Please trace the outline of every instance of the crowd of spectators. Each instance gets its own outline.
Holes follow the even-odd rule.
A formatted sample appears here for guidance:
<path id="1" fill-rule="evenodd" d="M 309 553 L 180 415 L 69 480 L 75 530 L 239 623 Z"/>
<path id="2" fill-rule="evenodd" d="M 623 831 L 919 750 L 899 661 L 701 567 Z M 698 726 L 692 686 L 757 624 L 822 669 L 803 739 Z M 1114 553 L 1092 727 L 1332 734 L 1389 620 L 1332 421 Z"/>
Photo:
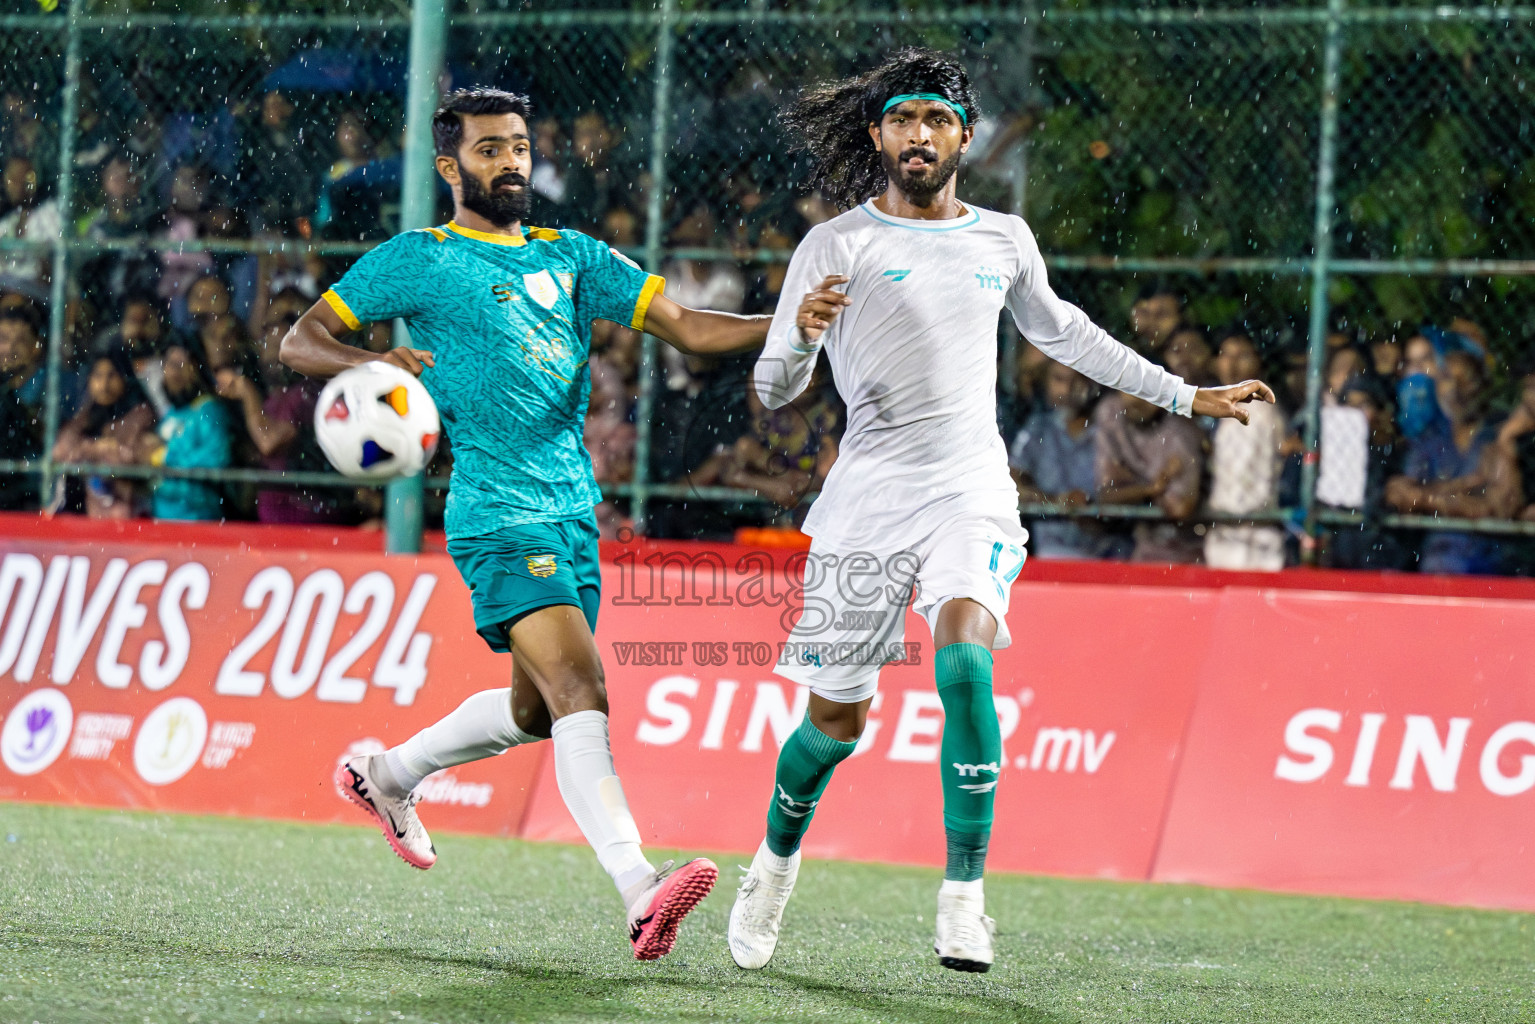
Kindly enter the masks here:
<path id="1" fill-rule="evenodd" d="M 266 522 L 349 524 L 377 522 L 381 501 L 375 489 L 234 482 L 209 473 L 164 476 L 124 469 L 326 471 L 310 425 L 319 387 L 285 369 L 276 357 L 283 334 L 352 259 L 168 244 L 239 239 L 378 240 L 394 233 L 399 177 L 398 147 L 363 108 L 332 111 L 316 126 L 283 91 L 269 90 L 258 101 L 188 125 L 142 119 L 120 135 L 85 116 L 73 211 L 62 217 L 27 102 L 13 95 L 0 102 L 0 238 L 49 242 L 63 234 L 104 243 L 72 267 L 52 458 L 78 465 L 42 495 L 36 473 L 0 473 L 0 508 L 42 508 L 103 518 L 254 519 Z M 1020 342 L 1016 363 L 1003 367 L 998 417 L 1038 557 L 1128 559 L 1271 570 L 1298 561 L 1303 533 L 1281 513 L 1300 503 L 1305 352 L 1239 328 L 1212 331 L 1189 320 L 1180 294 L 1152 285 L 1134 303 L 1123 337 L 1146 356 L 1200 386 L 1264 376 L 1278 385 L 1280 405 L 1251 407 L 1251 424 L 1190 420 L 1099 387 Z M 1527 548 L 1481 532 L 1386 528 L 1386 512 L 1463 519 L 1535 519 L 1535 369 L 1496 366 L 1480 327 L 1462 319 L 1403 338 L 1332 334 L 1323 379 L 1317 494 L 1323 508 L 1356 515 L 1324 532 L 1321 561 L 1334 566 L 1454 572 L 1531 572 Z M 824 365 L 805 394 L 784 409 L 765 410 L 746 385 L 751 359 L 696 359 L 659 345 L 648 448 L 639 446 L 640 335 L 625 326 L 600 321 L 592 330 L 590 407 L 584 434 L 600 483 L 632 484 L 642 457 L 648 482 L 669 488 L 648 505 L 647 531 L 662 537 L 727 537 L 743 526 L 794 525 L 835 459 L 844 414 Z M 664 203 L 667 293 L 686 305 L 753 314 L 776 308 L 792 248 L 809 227 L 836 214 L 819 196 L 800 197 L 744 171 L 710 188 L 681 188 Z M 631 254 L 644 248 L 650 184 L 646 162 L 600 112 L 535 121 L 534 223 L 580 228 Z M 51 251 L 8 249 L 0 259 L 0 441 L 11 459 L 42 455 Z M 1504 416 L 1494 413 L 1492 380 L 1523 382 L 1522 397 Z M 628 500 L 604 501 L 598 516 L 609 537 L 628 526 Z M 375 325 L 359 342 L 379 352 L 390 344 L 389 325 Z M 1101 505 L 1141 507 L 1143 515 L 1071 513 Z M 447 473 L 452 451 L 445 444 L 429 473 Z"/>
<path id="2" fill-rule="evenodd" d="M 1274 570 L 1299 561 L 1304 534 L 1284 510 L 1298 508 L 1304 446 L 1306 348 L 1293 344 L 1268 353 L 1245 327 L 1208 333 L 1185 322 L 1182 298 L 1171 288 L 1150 285 L 1133 305 L 1127 337 L 1143 355 L 1201 387 L 1263 377 L 1277 384 L 1278 405 L 1251 405 L 1249 424 L 1176 417 L 1135 398 L 1101 391 L 1073 370 L 1049 362 L 1025 344 L 1019 360 L 1015 396 L 999 413 L 1022 503 L 1060 513 L 1030 523 L 1035 556 L 1196 563 L 1225 569 Z M 1480 325 L 1458 317 L 1443 327 L 1425 325 L 1409 336 L 1366 339 L 1339 329 L 1329 334 L 1322 382 L 1316 497 L 1333 522 L 1323 531 L 1318 560 L 1326 566 L 1444 573 L 1535 574 L 1535 550 L 1518 538 L 1471 530 L 1388 527 L 1383 518 L 1391 513 L 1445 520 L 1535 520 L 1535 367 L 1497 366 Z M 1125 514 L 1075 518 L 1069 512 L 1091 505 L 1144 506 L 1147 518 Z M 1492 381 L 1513 380 L 1522 390 L 1512 408 L 1499 415 Z M 1033 409 L 1020 423 L 1018 409 Z"/>
<path id="3" fill-rule="evenodd" d="M 369 242 L 398 230 L 399 148 L 363 106 L 318 109 L 272 88 L 252 102 L 203 115 L 153 115 L 145 109 L 118 131 L 95 107 L 82 112 L 71 214 L 62 217 L 50 171 L 50 145 L 34 104 L 19 93 L 0 100 L 0 237 L 46 244 L 0 255 L 0 437 L 6 459 L 36 459 L 48 441 L 46 393 L 52 242 L 62 235 L 97 242 L 71 266 L 52 452 L 55 461 L 76 465 L 42 495 L 36 473 L 0 471 L 0 508 L 38 508 L 103 518 L 242 519 L 289 523 L 368 523 L 377 521 L 381 499 L 373 488 L 242 482 L 217 470 L 327 471 L 310 426 L 319 386 L 288 371 L 277 358 L 282 336 L 355 257 L 270 255 L 251 247 L 196 244 L 239 240 Z M 841 413 L 827 379 L 788 410 L 765 411 L 746 391 L 750 360 L 690 360 L 663 346 L 653 397 L 657 412 L 646 458 L 649 480 L 686 488 L 734 489 L 741 501 L 658 500 L 652 509 L 652 529 L 675 536 L 723 536 L 740 526 L 789 521 L 831 464 Z M 828 209 L 819 201 L 771 196 L 744 176 L 730 183 L 727 205 L 680 197 L 667 204 L 664 240 L 680 256 L 664 266 L 669 292 L 689 305 L 739 312 L 772 311 L 785 278 L 786 260 L 696 259 L 698 250 L 783 253 Z M 581 228 L 632 254 L 645 246 L 648 179 L 643 160 L 601 112 L 589 110 L 568 118 L 544 117 L 535 122 L 534 224 Z M 599 481 L 621 485 L 635 480 L 640 340 L 635 330 L 601 322 L 592 331 L 592 401 L 584 431 Z M 618 499 L 599 510 L 610 536 L 628 524 L 628 502 Z M 391 343 L 388 325 L 375 325 L 359 342 L 379 352 Z M 451 444 L 444 444 L 429 473 L 443 476 L 451 467 Z M 429 495 L 428 522 L 441 517 L 441 494 Z"/>

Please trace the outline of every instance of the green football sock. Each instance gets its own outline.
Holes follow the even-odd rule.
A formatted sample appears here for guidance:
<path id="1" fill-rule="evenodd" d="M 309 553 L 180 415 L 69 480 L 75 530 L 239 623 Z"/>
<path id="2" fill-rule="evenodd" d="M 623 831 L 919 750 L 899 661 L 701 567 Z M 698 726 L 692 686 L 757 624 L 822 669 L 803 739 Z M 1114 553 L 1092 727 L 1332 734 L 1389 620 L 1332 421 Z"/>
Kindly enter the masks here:
<path id="1" fill-rule="evenodd" d="M 779 755 L 776 768 L 774 797 L 768 812 L 767 843 L 774 855 L 788 857 L 798 848 L 820 798 L 830 779 L 834 767 L 853 752 L 857 742 L 842 742 L 829 737 L 812 724 L 807 715 L 785 743 Z"/>
<path id="2" fill-rule="evenodd" d="M 1001 735 L 992 694 L 993 659 L 990 651 L 979 645 L 959 642 L 937 650 L 935 661 L 938 692 L 946 714 L 940 750 L 948 860 L 945 879 L 970 882 L 982 877 L 993 817 L 994 792 L 1001 765 Z"/>

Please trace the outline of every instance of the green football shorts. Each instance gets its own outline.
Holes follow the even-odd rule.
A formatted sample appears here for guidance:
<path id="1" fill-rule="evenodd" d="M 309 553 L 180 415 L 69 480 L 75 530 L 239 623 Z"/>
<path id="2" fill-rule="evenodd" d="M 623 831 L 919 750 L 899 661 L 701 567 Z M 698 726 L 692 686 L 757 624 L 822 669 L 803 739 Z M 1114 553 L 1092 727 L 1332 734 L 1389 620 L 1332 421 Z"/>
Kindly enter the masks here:
<path id="1" fill-rule="evenodd" d="M 579 607 L 595 633 L 601 590 L 598 532 L 594 515 L 581 519 L 519 525 L 486 535 L 448 540 L 447 548 L 471 593 L 476 630 L 495 652 L 510 651 L 509 630 L 516 621 L 541 608 L 564 604 Z"/>

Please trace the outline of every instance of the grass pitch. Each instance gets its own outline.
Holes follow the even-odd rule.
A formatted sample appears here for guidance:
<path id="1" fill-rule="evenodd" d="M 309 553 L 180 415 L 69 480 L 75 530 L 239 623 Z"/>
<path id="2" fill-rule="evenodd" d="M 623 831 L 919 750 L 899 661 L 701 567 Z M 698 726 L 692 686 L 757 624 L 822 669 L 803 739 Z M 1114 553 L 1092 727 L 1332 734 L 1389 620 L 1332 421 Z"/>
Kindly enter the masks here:
<path id="1" fill-rule="evenodd" d="M 439 865 L 425 874 L 401 865 L 374 830 L 0 804 L 0 1022 L 236 1021 L 870 1022 L 1297 1021 L 1535 1021 L 1535 918 L 1525 915 L 1151 885 L 998 876 L 988 880 L 988 909 L 999 921 L 998 964 L 988 976 L 958 975 L 939 968 L 929 946 L 938 871 L 807 861 L 773 966 L 755 974 L 735 969 L 723 942 L 738 858 L 721 857 L 722 885 L 685 924 L 676 953 L 652 965 L 631 960 L 616 898 L 588 849 L 451 835 L 438 836 Z"/>

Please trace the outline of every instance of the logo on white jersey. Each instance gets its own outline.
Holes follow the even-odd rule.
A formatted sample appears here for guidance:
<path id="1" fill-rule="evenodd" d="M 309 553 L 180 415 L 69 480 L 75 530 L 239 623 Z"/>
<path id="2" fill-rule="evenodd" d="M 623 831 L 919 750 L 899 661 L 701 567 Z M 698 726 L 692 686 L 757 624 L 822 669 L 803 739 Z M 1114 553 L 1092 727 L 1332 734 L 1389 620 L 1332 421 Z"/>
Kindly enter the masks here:
<path id="1" fill-rule="evenodd" d="M 900 282 L 905 280 L 907 276 L 911 273 L 911 269 L 892 269 L 882 272 L 882 276 L 890 279 L 895 282 Z"/>
<path id="2" fill-rule="evenodd" d="M 975 276 L 981 288 L 1000 291 L 1005 291 L 1005 279 L 1002 271 L 992 267 L 982 266 L 975 272 Z"/>

